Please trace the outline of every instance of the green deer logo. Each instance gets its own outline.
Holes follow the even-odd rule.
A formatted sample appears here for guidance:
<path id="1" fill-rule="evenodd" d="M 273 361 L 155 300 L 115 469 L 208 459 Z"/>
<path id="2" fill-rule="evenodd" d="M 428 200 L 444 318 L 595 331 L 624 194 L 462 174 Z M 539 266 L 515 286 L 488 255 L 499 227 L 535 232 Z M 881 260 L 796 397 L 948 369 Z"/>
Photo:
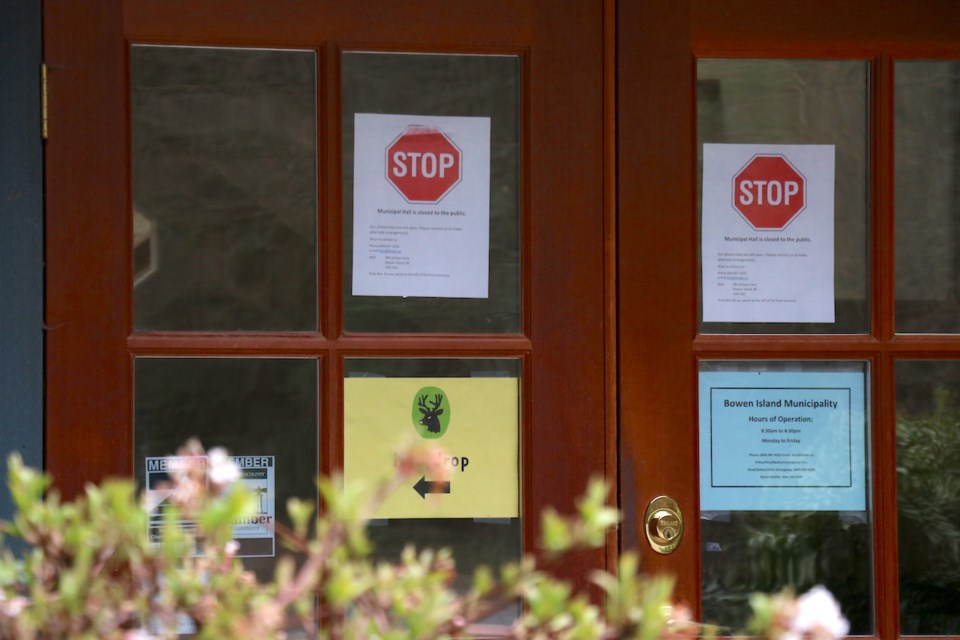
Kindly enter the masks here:
<path id="1" fill-rule="evenodd" d="M 451 415 L 449 399 L 442 389 L 430 386 L 422 388 L 415 394 L 412 410 L 412 419 L 414 427 L 420 436 L 426 439 L 437 439 L 443 436 L 449 424 Z"/>

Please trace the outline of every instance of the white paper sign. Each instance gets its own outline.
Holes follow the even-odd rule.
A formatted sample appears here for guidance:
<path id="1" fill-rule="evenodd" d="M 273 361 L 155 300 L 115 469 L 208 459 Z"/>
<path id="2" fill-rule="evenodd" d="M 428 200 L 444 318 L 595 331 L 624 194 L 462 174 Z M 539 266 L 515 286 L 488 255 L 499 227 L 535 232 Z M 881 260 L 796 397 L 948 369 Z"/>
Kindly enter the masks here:
<path id="1" fill-rule="evenodd" d="M 834 323 L 834 176 L 835 154 L 834 145 L 703 144 L 702 227 L 701 239 L 703 315 L 704 322 Z"/>
<path id="2" fill-rule="evenodd" d="M 488 298 L 490 190 L 490 119 L 485 117 L 444 117 L 407 115 L 355 114 L 353 279 L 352 295 L 475 298 Z"/>

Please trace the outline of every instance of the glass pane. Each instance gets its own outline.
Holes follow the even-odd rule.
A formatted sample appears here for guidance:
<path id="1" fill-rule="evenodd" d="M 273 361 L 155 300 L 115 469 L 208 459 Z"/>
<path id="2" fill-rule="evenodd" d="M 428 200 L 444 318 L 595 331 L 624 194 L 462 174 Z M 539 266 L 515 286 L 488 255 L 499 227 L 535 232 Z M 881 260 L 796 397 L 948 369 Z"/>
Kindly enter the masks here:
<path id="1" fill-rule="evenodd" d="M 345 361 L 344 434 L 344 473 L 347 481 L 357 478 L 374 479 L 392 475 L 396 452 L 411 444 L 434 444 L 442 453 L 442 465 L 450 471 L 447 480 L 422 477 L 410 487 L 400 489 L 379 511 L 370 531 L 379 558 L 396 559 L 405 545 L 451 549 L 458 568 L 456 588 L 467 590 L 476 566 L 495 566 L 518 560 L 521 554 L 520 481 L 520 361 L 516 359 L 349 359 Z M 511 623 L 520 610 L 512 606 L 486 621 L 493 623 Z"/>
<path id="2" fill-rule="evenodd" d="M 960 333 L 960 176 L 960 61 L 912 61 L 895 63 L 895 222 L 896 328 L 898 332 Z"/>
<path id="3" fill-rule="evenodd" d="M 896 362 L 898 535 L 899 545 L 900 622 L 902 635 L 960 635 L 960 609 L 957 604 L 960 591 L 960 468 L 957 463 L 960 458 L 960 362 L 924 361 Z"/>
<path id="4" fill-rule="evenodd" d="M 317 360 L 307 359 L 231 358 L 163 358 L 139 357 L 135 359 L 134 416 L 135 475 L 140 485 L 150 489 L 165 478 L 164 465 L 189 438 L 197 437 L 205 448 L 223 447 L 238 460 L 245 482 L 260 495 L 260 514 L 291 526 L 285 509 L 290 497 L 316 499 L 315 479 L 318 473 L 319 425 Z M 260 580 L 272 579 L 275 558 L 283 553 L 268 525 L 238 523 L 234 529 L 246 567 L 256 572 Z"/>
<path id="5" fill-rule="evenodd" d="M 435 332 L 518 333 L 521 327 L 520 186 L 520 64 L 516 56 L 442 55 L 351 52 L 342 56 L 343 120 L 344 322 L 347 332 Z"/>
<path id="6" fill-rule="evenodd" d="M 131 52 L 132 161 L 134 269 L 134 325 L 137 330 L 222 331 L 315 331 L 317 327 L 317 242 L 316 55 L 311 51 L 200 48 L 136 45 Z"/>
<path id="7" fill-rule="evenodd" d="M 698 141 L 701 180 L 704 176 L 703 145 L 776 145 L 764 151 L 771 154 L 787 145 L 799 145 L 788 152 L 810 152 L 808 145 L 832 145 L 832 168 L 818 155 L 811 156 L 807 164 L 820 181 L 833 184 L 833 221 L 830 227 L 828 190 L 819 197 L 824 218 L 809 236 L 783 238 L 791 243 L 771 243 L 778 231 L 749 224 L 743 214 L 731 218 L 732 231 L 717 238 L 728 251 L 728 261 L 713 260 L 701 266 L 701 284 L 719 287 L 710 293 L 735 290 L 740 297 L 721 298 L 726 305 L 741 310 L 739 319 L 704 322 L 700 324 L 701 333 L 865 333 L 869 331 L 868 264 L 868 62 L 860 61 L 699 59 L 698 64 Z M 812 193 L 801 213 L 792 210 L 779 228 L 788 233 L 802 221 L 807 225 L 815 204 Z M 725 198 L 706 196 L 707 184 L 702 181 L 698 207 L 703 197 L 710 197 L 710 204 L 736 214 L 729 179 Z M 796 290 L 820 300 L 824 312 L 810 317 L 811 304 L 797 303 Z M 759 195 L 787 206 L 790 193 L 788 184 L 785 191 L 769 190 Z M 782 279 L 762 284 L 774 268 L 784 275 Z M 767 184 L 771 188 L 790 182 L 783 180 Z M 704 287 L 699 291 L 702 320 Z M 825 279 L 826 286 L 809 285 Z M 762 312 L 763 322 L 751 320 Z M 827 291 L 832 284 L 833 301 Z M 787 288 L 792 281 L 798 288 Z M 822 319 L 832 315 L 833 322 Z"/>
<path id="8" fill-rule="evenodd" d="M 850 635 L 870 635 L 873 631 L 872 531 L 869 459 L 869 409 L 867 364 L 859 362 L 714 361 L 700 363 L 700 486 L 703 619 L 735 630 L 744 628 L 749 612 L 749 598 L 754 591 L 774 592 L 790 586 L 800 594 L 819 584 L 833 592 L 850 624 Z"/>

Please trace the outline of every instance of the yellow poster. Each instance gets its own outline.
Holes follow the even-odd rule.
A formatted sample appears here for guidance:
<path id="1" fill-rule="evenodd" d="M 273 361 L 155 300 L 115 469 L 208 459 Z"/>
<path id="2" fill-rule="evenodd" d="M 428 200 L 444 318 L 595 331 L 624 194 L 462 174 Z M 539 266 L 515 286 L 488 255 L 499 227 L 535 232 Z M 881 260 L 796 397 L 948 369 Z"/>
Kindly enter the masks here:
<path id="1" fill-rule="evenodd" d="M 438 447 L 442 465 L 448 470 L 446 478 L 417 477 L 390 497 L 375 515 L 379 518 L 519 518 L 519 380 L 515 378 L 346 378 L 344 392 L 344 473 L 347 481 L 359 478 L 375 480 L 393 475 L 396 452 L 412 444 L 426 443 Z"/>

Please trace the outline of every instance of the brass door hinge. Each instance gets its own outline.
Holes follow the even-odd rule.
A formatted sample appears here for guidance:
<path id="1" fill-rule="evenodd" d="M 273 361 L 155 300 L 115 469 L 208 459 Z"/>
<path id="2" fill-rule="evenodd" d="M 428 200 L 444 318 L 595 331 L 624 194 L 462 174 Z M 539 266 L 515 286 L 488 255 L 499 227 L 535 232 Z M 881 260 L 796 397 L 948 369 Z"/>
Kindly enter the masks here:
<path id="1" fill-rule="evenodd" d="M 48 80 L 47 67 L 45 63 L 41 63 L 41 117 L 42 139 L 46 140 L 48 136 Z"/>

